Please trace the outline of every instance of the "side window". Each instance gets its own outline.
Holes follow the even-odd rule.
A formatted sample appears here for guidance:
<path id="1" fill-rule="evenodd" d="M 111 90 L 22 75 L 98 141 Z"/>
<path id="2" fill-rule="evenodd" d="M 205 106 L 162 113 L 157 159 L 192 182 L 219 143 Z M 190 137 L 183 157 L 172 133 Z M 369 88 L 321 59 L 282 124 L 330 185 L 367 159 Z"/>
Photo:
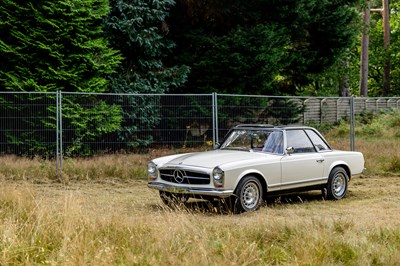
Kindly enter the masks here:
<path id="1" fill-rule="evenodd" d="M 287 130 L 287 147 L 293 147 L 295 153 L 303 153 L 316 152 L 316 151 L 312 143 L 306 134 L 303 130 Z"/>
<path id="2" fill-rule="evenodd" d="M 315 147 L 318 151 L 323 151 L 330 150 L 329 146 L 327 145 L 323 139 L 321 139 L 321 137 L 312 130 L 307 129 L 306 132 L 310 138 L 313 143 Z"/>
<path id="3" fill-rule="evenodd" d="M 271 153 L 279 154 L 283 154 L 283 136 L 282 131 L 274 131 L 269 134 L 267 140 L 266 140 L 262 151 L 264 152 Z"/>

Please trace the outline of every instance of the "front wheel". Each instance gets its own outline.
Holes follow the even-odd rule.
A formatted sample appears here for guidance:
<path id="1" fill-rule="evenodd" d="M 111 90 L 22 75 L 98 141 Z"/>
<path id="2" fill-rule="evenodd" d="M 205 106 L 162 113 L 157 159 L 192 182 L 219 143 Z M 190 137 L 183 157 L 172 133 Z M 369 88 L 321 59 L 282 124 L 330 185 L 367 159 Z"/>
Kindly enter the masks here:
<path id="1" fill-rule="evenodd" d="M 343 198 L 346 196 L 348 188 L 348 182 L 349 178 L 346 171 L 341 167 L 335 167 L 331 172 L 329 176 L 327 187 L 326 195 L 328 199 L 338 200 Z"/>
<path id="2" fill-rule="evenodd" d="M 252 176 L 246 176 L 240 181 L 235 191 L 234 195 L 232 199 L 232 211 L 235 213 L 248 212 L 257 210 L 260 206 L 262 202 L 263 196 L 263 190 L 262 186 L 260 182 L 256 177 Z"/>

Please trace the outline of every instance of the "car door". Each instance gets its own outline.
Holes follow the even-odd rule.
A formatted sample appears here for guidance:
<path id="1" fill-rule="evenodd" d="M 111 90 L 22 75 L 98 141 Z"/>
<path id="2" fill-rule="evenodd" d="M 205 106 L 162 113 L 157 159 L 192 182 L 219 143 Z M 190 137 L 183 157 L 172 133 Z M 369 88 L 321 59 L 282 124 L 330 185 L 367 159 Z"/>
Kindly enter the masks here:
<path id="1" fill-rule="evenodd" d="M 324 182 L 323 175 L 324 163 L 324 159 L 320 153 L 318 153 L 310 139 L 303 129 L 291 129 L 286 131 L 286 147 L 293 148 L 293 152 L 287 155 L 282 157 L 281 161 L 282 173 L 282 184 L 281 189 L 289 189 L 298 187 L 315 185 Z"/>

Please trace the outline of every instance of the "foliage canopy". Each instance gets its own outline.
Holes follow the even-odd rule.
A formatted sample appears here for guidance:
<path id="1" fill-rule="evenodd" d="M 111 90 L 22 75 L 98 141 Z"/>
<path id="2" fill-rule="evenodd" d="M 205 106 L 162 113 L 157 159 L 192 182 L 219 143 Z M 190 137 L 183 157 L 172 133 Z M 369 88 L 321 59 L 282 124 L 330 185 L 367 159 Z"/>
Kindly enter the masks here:
<path id="1" fill-rule="evenodd" d="M 0 12 L 0 62 L 0 91 L 53 92 L 60 90 L 71 92 L 107 92 L 109 87 L 108 76 L 115 72 L 115 67 L 120 64 L 122 58 L 118 51 L 110 47 L 108 40 L 104 36 L 102 25 L 103 18 L 107 15 L 109 8 L 107 0 L 80 0 L 58 1 L 51 0 L 41 1 L 19 1 L 3 0 Z M 81 97 L 81 102 L 77 101 L 73 102 L 65 101 L 63 105 L 64 122 L 68 122 L 74 125 L 74 130 L 69 134 L 73 142 L 69 149 L 81 151 L 88 147 L 83 147 L 82 142 L 92 140 L 101 135 L 117 130 L 123 117 L 118 107 L 108 105 L 103 101 L 87 97 Z M 55 106 L 49 105 L 46 110 L 32 111 L 29 106 L 46 106 L 46 96 L 31 97 L 27 98 L 22 94 L 16 94 L 8 106 L 1 106 L 2 112 L 6 112 L 13 108 L 13 102 L 18 103 L 24 100 L 24 105 L 18 107 L 21 119 L 19 127 L 25 129 L 18 132 L 3 130 L 1 138 L 6 138 L 11 145 L 28 145 L 28 149 L 35 154 L 39 149 L 51 153 L 53 149 L 49 146 L 43 148 L 37 143 L 43 143 L 41 134 L 34 133 L 39 129 L 55 130 L 56 115 Z M 87 129 L 89 124 L 96 123 L 98 127 L 94 130 Z M 32 117 L 41 117 L 44 113 L 46 117 L 32 122 Z M 6 119 L 0 122 L 5 126 L 9 125 Z M 48 94 L 54 99 L 56 94 Z"/>
<path id="2" fill-rule="evenodd" d="M 77 92 L 106 92 L 108 84 L 106 76 L 113 73 L 121 58 L 117 51 L 109 47 L 107 39 L 103 35 L 101 21 L 108 11 L 108 1 L 104 0 L 37 1 L 19 1 L 3 0 L 0 15 L 1 19 L 0 24 L 0 61 L 3 62 L 0 67 L 0 90 L 23 91 L 52 91 L 61 90 Z"/>
<path id="3" fill-rule="evenodd" d="M 356 6 L 359 0 L 338 0 L 334 1 L 324 0 L 287 0 L 283 1 L 271 0 L 234 1 L 222 0 L 204 0 L 200 1 L 180 0 L 172 10 L 168 20 L 170 24 L 170 33 L 177 44 L 177 48 L 174 52 L 173 64 L 186 64 L 192 68 L 187 88 L 192 92 L 208 92 L 212 91 L 236 93 L 261 94 L 295 94 L 298 89 L 311 83 L 310 75 L 322 73 L 336 62 L 340 57 L 354 42 L 358 33 L 357 27 L 358 17 Z"/>
<path id="4" fill-rule="evenodd" d="M 168 32 L 168 28 L 164 20 L 168 13 L 170 7 L 174 4 L 174 0 L 157 0 L 151 1 L 135 0 L 131 1 L 117 0 L 110 0 L 111 9 L 109 14 L 104 21 L 104 26 L 112 47 L 121 51 L 124 58 L 116 74 L 111 77 L 113 92 L 136 93 L 163 93 L 182 85 L 186 80 L 188 69 L 186 66 L 174 66 L 166 67 L 161 60 L 168 55 L 174 47 L 174 43 L 165 37 Z"/>

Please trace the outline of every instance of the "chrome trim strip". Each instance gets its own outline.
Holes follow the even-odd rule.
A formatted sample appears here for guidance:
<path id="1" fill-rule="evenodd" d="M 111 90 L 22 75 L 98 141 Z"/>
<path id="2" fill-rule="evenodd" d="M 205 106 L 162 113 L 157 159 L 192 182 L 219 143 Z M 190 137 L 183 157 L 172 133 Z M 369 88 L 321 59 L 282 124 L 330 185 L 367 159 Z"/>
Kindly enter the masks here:
<path id="1" fill-rule="evenodd" d="M 180 169 L 182 170 L 195 172 L 203 174 L 210 175 L 213 169 L 208 169 L 203 167 L 189 166 L 175 165 L 169 165 L 163 166 L 158 169 L 159 171 L 166 170 Z"/>
<path id="2" fill-rule="evenodd" d="M 149 182 L 147 186 L 154 189 L 171 192 L 175 193 L 190 194 L 196 194 L 201 195 L 214 196 L 222 198 L 225 198 L 230 196 L 233 195 L 233 190 L 219 190 L 212 188 L 206 188 L 184 187 L 180 187 L 162 183 L 158 182 Z"/>
<path id="3" fill-rule="evenodd" d="M 281 186 L 285 186 L 301 184 L 305 184 L 317 182 L 318 183 L 323 183 L 328 180 L 328 177 L 323 177 L 319 178 L 310 179 L 306 180 L 296 181 L 282 183 Z"/>
<path id="4" fill-rule="evenodd" d="M 210 178 L 208 177 L 197 177 L 186 175 L 183 177 L 190 179 L 195 179 L 206 180 L 210 180 Z M 163 176 L 173 178 L 174 176 L 174 175 L 162 173 L 162 175 L 160 172 L 160 177 Z"/>

